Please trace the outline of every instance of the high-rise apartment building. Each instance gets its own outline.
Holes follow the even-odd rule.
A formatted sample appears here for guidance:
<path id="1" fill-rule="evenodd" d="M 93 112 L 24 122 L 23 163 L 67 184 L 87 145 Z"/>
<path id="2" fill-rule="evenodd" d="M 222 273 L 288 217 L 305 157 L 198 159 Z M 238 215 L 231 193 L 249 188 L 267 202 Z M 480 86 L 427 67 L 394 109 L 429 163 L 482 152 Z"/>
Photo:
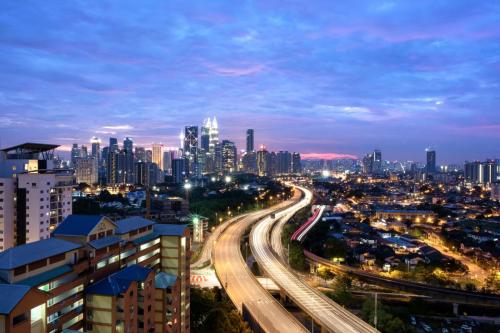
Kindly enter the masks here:
<path id="1" fill-rule="evenodd" d="M 13 246 L 48 238 L 51 232 L 64 218 L 72 213 L 72 189 L 75 183 L 74 177 L 69 170 L 53 169 L 53 152 L 57 145 L 27 143 L 4 149 L 0 153 L 0 213 L 0 250 L 4 250 Z"/>
<path id="2" fill-rule="evenodd" d="M 98 165 L 96 157 L 91 157 L 83 158 L 85 157 L 80 157 L 75 159 L 75 166 L 74 166 L 76 181 L 78 183 L 85 183 L 91 185 L 98 184 Z"/>
<path id="3" fill-rule="evenodd" d="M 464 168 L 464 175 L 466 182 L 477 184 L 489 184 L 500 181 L 500 163 L 496 160 L 488 160 L 484 162 L 477 161 L 471 162 L 466 162 Z"/>

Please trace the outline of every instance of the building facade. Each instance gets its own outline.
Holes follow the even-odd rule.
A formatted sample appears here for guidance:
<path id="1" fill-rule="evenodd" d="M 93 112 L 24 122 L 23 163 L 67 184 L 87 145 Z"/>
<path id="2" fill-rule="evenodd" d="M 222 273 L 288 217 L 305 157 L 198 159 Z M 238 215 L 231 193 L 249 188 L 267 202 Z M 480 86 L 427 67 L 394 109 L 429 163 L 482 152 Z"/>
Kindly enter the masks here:
<path id="1" fill-rule="evenodd" d="M 71 215 L 56 228 L 50 238 L 12 248 L 0 254 L 0 277 L 6 282 L 0 286 L 6 294 L 18 293 L 8 308 L 0 306 L 0 317 L 8 318 L 0 323 L 0 332 L 14 332 L 9 327 L 22 325 L 26 332 L 55 333 L 65 329 L 80 330 L 87 332 L 189 332 L 189 267 L 190 239 L 189 228 L 184 225 L 159 225 L 138 216 L 114 222 L 104 216 L 85 216 Z M 35 325 L 37 330 L 29 330 Z"/>

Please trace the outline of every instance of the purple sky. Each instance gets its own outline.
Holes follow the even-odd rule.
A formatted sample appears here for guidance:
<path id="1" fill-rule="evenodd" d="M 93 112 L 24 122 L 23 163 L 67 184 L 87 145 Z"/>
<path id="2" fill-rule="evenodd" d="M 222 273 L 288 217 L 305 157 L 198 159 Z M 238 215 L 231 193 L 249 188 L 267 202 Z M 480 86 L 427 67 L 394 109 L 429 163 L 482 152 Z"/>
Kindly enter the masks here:
<path id="1" fill-rule="evenodd" d="M 257 145 L 264 144 L 273 150 L 285 149 L 305 153 L 362 155 L 378 147 L 387 159 L 424 160 L 426 147 L 431 146 L 437 150 L 439 163 L 500 156 L 500 2 L 470 0 L 373 1 L 293 1 L 273 0 L 251 1 L 21 1 L 7 0 L 0 3 L 0 145 L 5 146 L 27 141 L 58 143 L 68 148 L 73 142 L 86 143 L 94 134 L 106 141 L 110 135 L 118 137 L 132 136 L 136 144 L 148 145 L 155 141 L 177 146 L 179 132 L 184 125 L 199 124 L 208 116 L 217 116 L 221 129 L 221 137 L 234 140 L 242 150 L 246 128 L 255 128 Z"/>

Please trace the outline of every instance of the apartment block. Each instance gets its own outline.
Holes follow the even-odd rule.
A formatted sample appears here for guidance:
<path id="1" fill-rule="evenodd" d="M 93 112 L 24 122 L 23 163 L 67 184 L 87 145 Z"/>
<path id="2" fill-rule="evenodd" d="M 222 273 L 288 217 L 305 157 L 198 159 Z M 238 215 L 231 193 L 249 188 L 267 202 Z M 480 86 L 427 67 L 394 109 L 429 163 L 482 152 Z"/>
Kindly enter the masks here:
<path id="1" fill-rule="evenodd" d="M 74 178 L 69 170 L 59 170 L 53 168 L 53 150 L 59 146 L 43 144 L 28 143 L 4 149 L 0 153 L 0 251 L 14 246 L 49 238 L 51 233 L 64 218 L 72 213 L 72 189 L 74 185 Z"/>
<path id="2" fill-rule="evenodd" d="M 0 287 L 8 292 L 22 294 L 15 289 L 22 285 L 27 291 L 22 296 L 18 296 L 10 308 L 0 308 L 0 332 L 15 332 L 22 327 L 22 332 L 56 333 L 65 330 L 82 330 L 86 332 L 177 332 L 189 332 L 189 281 L 190 231 L 186 225 L 163 225 L 138 217 L 127 218 L 115 222 L 104 216 L 93 216 L 69 215 L 53 232 L 50 238 L 14 247 L 0 253 Z"/>

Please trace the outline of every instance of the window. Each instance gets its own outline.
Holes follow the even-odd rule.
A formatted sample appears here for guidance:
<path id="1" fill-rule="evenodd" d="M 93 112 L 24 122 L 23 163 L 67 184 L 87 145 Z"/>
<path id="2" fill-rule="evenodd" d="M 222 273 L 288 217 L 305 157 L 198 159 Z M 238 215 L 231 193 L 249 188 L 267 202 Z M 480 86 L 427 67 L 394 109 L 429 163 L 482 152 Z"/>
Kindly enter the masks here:
<path id="1" fill-rule="evenodd" d="M 26 273 L 26 266 L 22 266 L 17 268 L 14 270 L 14 276 L 16 276 Z"/>
<path id="2" fill-rule="evenodd" d="M 19 324 L 27 320 L 27 316 L 26 313 L 24 313 L 22 314 L 17 316 L 13 318 L 13 324 L 14 326 Z"/>

